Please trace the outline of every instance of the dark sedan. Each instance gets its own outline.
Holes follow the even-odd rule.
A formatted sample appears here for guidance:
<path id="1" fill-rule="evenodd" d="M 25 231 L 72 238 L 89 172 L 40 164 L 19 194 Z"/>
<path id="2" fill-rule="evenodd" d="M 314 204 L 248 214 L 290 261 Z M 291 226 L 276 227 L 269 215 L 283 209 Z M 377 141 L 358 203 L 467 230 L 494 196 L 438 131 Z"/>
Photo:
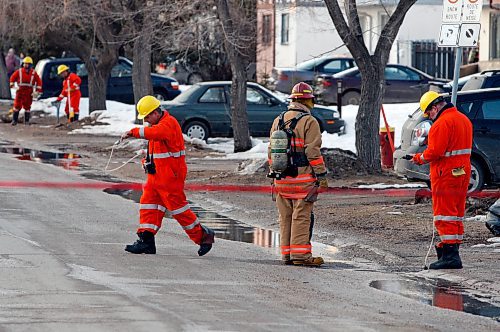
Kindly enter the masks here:
<path id="1" fill-rule="evenodd" d="M 402 65 L 390 64 L 386 66 L 384 74 L 385 78 L 385 90 L 384 103 L 415 102 L 419 101 L 422 94 L 429 90 L 430 85 L 441 86 L 449 80 L 435 78 L 414 68 Z M 326 105 L 337 104 L 337 84 L 340 79 L 342 86 L 342 105 L 350 104 L 359 105 L 360 100 L 361 82 L 360 70 L 356 67 L 344 71 L 334 75 L 321 75 L 317 77 L 314 87 L 314 94 L 318 97 L 318 102 Z"/>
<path id="2" fill-rule="evenodd" d="M 197 83 L 170 102 L 161 103 L 179 122 L 184 133 L 191 138 L 197 138 L 205 140 L 210 137 L 229 137 L 233 134 L 231 125 L 230 112 L 230 91 L 231 81 L 219 81 L 217 82 L 205 82 Z M 258 84 L 249 82 L 247 88 L 247 111 L 251 136 L 262 137 L 268 136 L 274 119 L 287 108 L 288 103 L 265 88 Z M 345 121 L 339 117 L 339 113 L 335 110 L 320 106 L 315 106 L 312 110 L 312 114 L 318 121 L 323 132 L 345 134 Z"/>
<path id="3" fill-rule="evenodd" d="M 312 84 L 316 75 L 325 74 L 331 75 L 345 70 L 355 66 L 354 60 L 351 58 L 335 57 L 319 57 L 300 63 L 295 67 L 277 67 L 273 68 L 269 82 L 269 88 L 285 93 L 289 93 L 294 85 L 299 82 L 305 82 L 309 84 Z"/>

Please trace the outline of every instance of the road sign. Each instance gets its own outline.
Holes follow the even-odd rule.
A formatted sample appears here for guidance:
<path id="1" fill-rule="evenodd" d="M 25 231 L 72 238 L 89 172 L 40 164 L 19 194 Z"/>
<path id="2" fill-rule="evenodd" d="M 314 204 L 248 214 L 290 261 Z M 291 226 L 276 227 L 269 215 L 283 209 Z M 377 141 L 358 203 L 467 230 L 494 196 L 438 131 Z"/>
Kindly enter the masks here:
<path id="1" fill-rule="evenodd" d="M 463 0 L 463 6 L 462 17 L 461 22 L 466 23 L 479 23 L 482 9 L 482 0 Z"/>
<path id="2" fill-rule="evenodd" d="M 456 47 L 457 46 L 459 34 L 460 24 L 442 24 L 441 26 L 441 30 L 439 40 L 439 46 L 452 46 Z"/>
<path id="3" fill-rule="evenodd" d="M 463 2 L 466 1 L 471 1 L 469 0 L 443 0 L 443 7 L 442 22 L 445 23 L 458 23 L 461 21 L 462 13 Z"/>
<path id="4" fill-rule="evenodd" d="M 480 23 L 464 23 L 461 25 L 458 46 L 463 47 L 477 47 L 478 45 L 479 36 L 480 30 Z"/>

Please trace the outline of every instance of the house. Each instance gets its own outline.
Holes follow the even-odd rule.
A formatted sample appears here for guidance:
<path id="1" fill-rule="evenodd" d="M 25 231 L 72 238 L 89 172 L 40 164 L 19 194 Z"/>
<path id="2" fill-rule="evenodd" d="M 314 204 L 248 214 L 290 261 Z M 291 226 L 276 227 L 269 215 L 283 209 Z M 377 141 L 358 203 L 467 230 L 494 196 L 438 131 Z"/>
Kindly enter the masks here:
<path id="1" fill-rule="evenodd" d="M 257 70 L 259 82 L 271 72 L 272 67 L 293 67 L 300 62 L 325 55 L 345 56 L 350 54 L 336 30 L 323 0 L 259 0 L 257 6 L 258 27 L 257 32 Z M 431 45 L 430 52 L 424 60 L 427 64 L 439 54 L 438 58 L 442 58 L 448 65 L 432 64 L 432 68 L 421 68 L 433 75 L 450 78 L 452 72 L 454 48 L 442 49 L 437 47 L 442 17 L 443 0 L 418 0 L 407 13 L 391 50 L 389 62 L 419 67 L 416 51 L 421 44 Z M 500 59 L 499 39 L 500 35 L 500 10 L 494 8 L 496 2 L 500 9 L 500 0 L 484 0 L 481 22 L 480 47 L 479 51 L 480 69 L 490 66 L 500 67 L 495 59 Z M 375 50 L 380 33 L 397 1 L 391 0 L 372 1 L 368 0 L 358 0 L 357 5 L 361 26 L 364 33 L 365 43 L 371 54 Z M 266 22 L 272 22 L 272 29 L 265 27 Z M 267 45 L 261 42 L 267 40 Z M 469 58 L 465 56 L 464 61 Z"/>

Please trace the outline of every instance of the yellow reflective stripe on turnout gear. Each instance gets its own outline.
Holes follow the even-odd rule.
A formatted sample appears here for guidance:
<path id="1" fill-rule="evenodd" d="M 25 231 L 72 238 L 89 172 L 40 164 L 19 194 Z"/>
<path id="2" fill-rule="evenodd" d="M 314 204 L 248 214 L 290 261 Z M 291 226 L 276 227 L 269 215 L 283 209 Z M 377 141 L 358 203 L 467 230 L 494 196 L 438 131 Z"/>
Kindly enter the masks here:
<path id="1" fill-rule="evenodd" d="M 199 223 L 198 219 L 195 219 L 195 221 L 189 225 L 185 226 L 183 226 L 181 227 L 185 230 L 190 230 L 194 228 L 195 226 L 199 224 Z"/>
<path id="2" fill-rule="evenodd" d="M 449 216 L 437 215 L 438 216 L 434 216 L 433 220 L 436 221 L 463 221 L 464 219 L 464 217 L 453 216 Z"/>
<path id="3" fill-rule="evenodd" d="M 164 206 L 156 204 L 140 204 L 140 210 L 159 210 L 163 212 L 165 212 L 167 210 Z"/>
<path id="4" fill-rule="evenodd" d="M 185 150 L 182 150 L 178 152 L 170 152 L 153 154 L 153 158 L 157 159 L 174 157 L 177 158 L 182 156 L 185 155 Z"/>
<path id="5" fill-rule="evenodd" d="M 170 211 L 172 215 L 175 215 L 180 214 L 190 209 L 190 205 L 188 204 L 186 204 L 186 205 L 178 209 L 177 209 Z"/>
<path id="6" fill-rule="evenodd" d="M 471 149 L 463 149 L 459 150 L 455 150 L 448 152 L 445 153 L 445 156 L 448 157 L 452 156 L 461 155 L 471 154 Z"/>

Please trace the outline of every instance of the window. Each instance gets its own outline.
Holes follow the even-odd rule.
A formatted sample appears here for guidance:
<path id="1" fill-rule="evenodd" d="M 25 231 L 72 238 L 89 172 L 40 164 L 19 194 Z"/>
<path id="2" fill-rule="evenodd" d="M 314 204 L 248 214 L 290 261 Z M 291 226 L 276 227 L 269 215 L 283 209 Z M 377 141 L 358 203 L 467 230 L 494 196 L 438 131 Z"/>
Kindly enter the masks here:
<path id="1" fill-rule="evenodd" d="M 492 100 L 488 101 L 484 101 L 482 105 L 482 109 L 483 119 L 496 120 L 500 120 L 500 100 Z"/>
<path id="2" fill-rule="evenodd" d="M 271 15 L 263 15 L 262 20 L 262 43 L 263 45 L 267 45 L 271 44 Z"/>
<path id="3" fill-rule="evenodd" d="M 252 104 L 266 104 L 268 103 L 267 98 L 265 98 L 262 94 L 255 90 L 251 88 L 247 88 L 247 103 Z"/>
<path id="4" fill-rule="evenodd" d="M 463 113 L 467 115 L 468 114 L 469 114 L 472 109 L 473 103 L 474 102 L 465 102 L 461 103 L 458 103 L 457 108 Z"/>
<path id="5" fill-rule="evenodd" d="M 113 67 L 111 71 L 111 77 L 128 77 L 132 76 L 132 72 L 130 67 L 125 65 L 121 63 L 119 63 Z"/>
<path id="6" fill-rule="evenodd" d="M 490 31 L 491 38 L 490 51 L 490 59 L 496 59 L 500 58 L 500 39 L 499 41 L 500 35 L 500 14 L 491 13 L 490 22 L 491 22 Z"/>
<path id="7" fill-rule="evenodd" d="M 76 64 L 76 74 L 81 78 L 86 77 L 88 76 L 88 72 L 84 63 L 79 63 L 81 64 Z"/>
<path id="8" fill-rule="evenodd" d="M 411 80 L 410 76 L 404 71 L 394 67 L 387 67 L 384 72 L 385 79 L 388 80 Z"/>
<path id="9" fill-rule="evenodd" d="M 288 44 L 289 40 L 289 14 L 282 14 L 281 17 L 281 44 Z"/>
<path id="10" fill-rule="evenodd" d="M 226 99 L 225 101 L 224 88 L 222 87 L 212 87 L 214 88 L 209 88 L 202 96 L 199 100 L 200 103 L 225 103 Z"/>
<path id="11" fill-rule="evenodd" d="M 324 72 L 329 73 L 337 73 L 344 70 L 349 68 L 349 67 L 346 60 L 333 60 L 324 65 L 323 70 Z"/>
<path id="12" fill-rule="evenodd" d="M 55 80 L 59 78 L 57 72 L 57 65 L 52 65 L 50 68 L 49 75 L 49 79 L 51 80 Z"/>

